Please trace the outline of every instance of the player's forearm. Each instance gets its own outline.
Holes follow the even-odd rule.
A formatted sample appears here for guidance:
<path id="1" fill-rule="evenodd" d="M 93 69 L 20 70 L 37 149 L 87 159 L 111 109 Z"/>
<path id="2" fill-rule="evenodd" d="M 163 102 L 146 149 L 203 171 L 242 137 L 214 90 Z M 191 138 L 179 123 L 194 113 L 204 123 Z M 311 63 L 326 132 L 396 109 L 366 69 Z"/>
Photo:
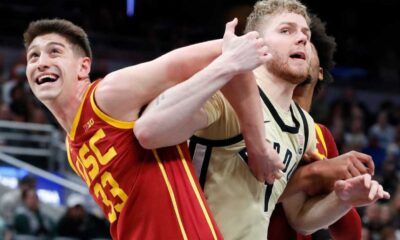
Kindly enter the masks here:
<path id="1" fill-rule="evenodd" d="M 265 151 L 265 132 L 263 122 L 263 117 L 261 109 L 262 109 L 257 84 L 251 71 L 247 73 L 238 75 L 233 78 L 227 85 L 222 88 L 223 93 L 234 109 L 239 119 L 241 128 L 246 144 L 247 149 L 254 152 L 261 151 Z M 250 162 L 253 159 L 249 159 Z"/>
<path id="2" fill-rule="evenodd" d="M 302 166 L 297 168 L 292 176 L 289 181 L 286 187 L 279 200 L 282 201 L 286 198 L 312 187 L 316 183 L 312 181 L 313 179 L 313 174 L 312 167 L 309 166 L 311 165 L 305 165 L 307 166 Z"/>
<path id="3" fill-rule="evenodd" d="M 195 130 L 206 127 L 207 123 L 207 119 L 206 114 L 200 111 L 205 102 L 232 78 L 233 74 L 220 56 L 202 71 L 195 74 L 192 78 L 173 87 L 165 91 L 150 104 L 144 113 L 135 124 L 134 132 L 144 148 L 157 148 L 172 145 L 184 141 L 190 137 Z"/>
<path id="4" fill-rule="evenodd" d="M 333 240 L 348 240 L 361 239 L 362 225 L 361 219 L 355 208 L 352 208 L 346 215 L 341 218 L 336 222 L 330 226 L 329 227 L 329 232 Z"/>
<path id="5" fill-rule="evenodd" d="M 208 41 L 188 46 L 176 49 L 165 55 L 163 55 L 161 61 L 165 61 L 167 64 L 167 71 L 168 79 L 176 84 L 189 78 L 196 73 L 208 65 L 222 53 L 222 40 L 214 40 L 212 41 Z"/>
<path id="6" fill-rule="evenodd" d="M 328 227 L 339 219 L 351 209 L 351 205 L 347 204 L 340 200 L 334 192 L 333 192 L 325 196 L 314 197 L 305 201 L 302 207 L 296 211 L 286 211 L 288 202 L 284 201 L 285 211 L 287 215 L 289 221 L 294 229 L 299 232 L 303 234 L 308 235 L 322 228 Z M 296 204 L 294 201 L 288 204 Z"/>

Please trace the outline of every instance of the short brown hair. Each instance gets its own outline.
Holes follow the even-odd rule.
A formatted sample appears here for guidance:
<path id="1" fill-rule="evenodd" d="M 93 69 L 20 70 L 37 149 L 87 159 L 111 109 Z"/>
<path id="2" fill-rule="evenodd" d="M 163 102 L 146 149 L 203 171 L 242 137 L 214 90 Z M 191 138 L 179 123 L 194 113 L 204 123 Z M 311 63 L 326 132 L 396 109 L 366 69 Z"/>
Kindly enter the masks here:
<path id="1" fill-rule="evenodd" d="M 35 38 L 42 35 L 54 33 L 63 36 L 70 43 L 80 51 L 87 57 L 92 58 L 92 53 L 89 41 L 86 32 L 80 27 L 67 20 L 61 19 L 42 19 L 35 21 L 31 22 L 26 30 L 23 35 L 25 48 L 28 49 L 29 46 Z"/>
<path id="2" fill-rule="evenodd" d="M 245 31 L 245 33 L 252 31 L 256 31 L 260 32 L 260 27 L 262 23 L 262 19 L 263 21 L 267 15 L 273 15 L 281 13 L 286 11 L 291 13 L 295 13 L 303 16 L 306 20 L 309 25 L 310 23 L 310 19 L 308 15 L 306 6 L 300 2 L 296 0 L 259 0 L 254 6 L 254 8 L 250 15 L 248 16 Z"/>

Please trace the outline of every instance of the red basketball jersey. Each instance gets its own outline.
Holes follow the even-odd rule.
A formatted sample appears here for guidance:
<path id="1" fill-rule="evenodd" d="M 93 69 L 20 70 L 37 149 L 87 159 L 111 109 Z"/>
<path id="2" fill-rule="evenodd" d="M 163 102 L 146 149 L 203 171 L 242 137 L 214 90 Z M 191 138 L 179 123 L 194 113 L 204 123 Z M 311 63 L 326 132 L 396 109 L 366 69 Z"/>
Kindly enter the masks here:
<path id="1" fill-rule="evenodd" d="M 268 233 L 269 240 L 287 240 L 291 239 L 304 240 L 311 240 L 313 236 L 305 236 L 296 233 L 296 232 L 289 224 L 287 220 L 281 203 L 277 205 L 271 217 Z M 361 220 L 355 209 L 352 209 L 343 217 L 329 227 L 330 235 L 336 239 L 349 239 L 356 240 L 361 239 Z M 331 132 L 323 124 L 315 124 L 317 140 L 317 145 L 318 155 L 323 159 L 328 159 L 336 157 L 339 155 L 338 150 Z M 351 223 L 352 227 L 348 227 L 349 223 Z"/>
<path id="2" fill-rule="evenodd" d="M 66 140 L 69 163 L 74 171 L 81 177 L 88 186 L 90 193 L 109 221 L 112 238 L 117 240 L 146 239 L 223 239 L 210 212 L 200 187 L 196 179 L 186 143 L 170 147 L 152 150 L 142 148 L 133 133 L 134 122 L 124 122 L 116 120 L 102 112 L 97 106 L 94 100 L 94 92 L 98 81 L 88 88 Z"/>

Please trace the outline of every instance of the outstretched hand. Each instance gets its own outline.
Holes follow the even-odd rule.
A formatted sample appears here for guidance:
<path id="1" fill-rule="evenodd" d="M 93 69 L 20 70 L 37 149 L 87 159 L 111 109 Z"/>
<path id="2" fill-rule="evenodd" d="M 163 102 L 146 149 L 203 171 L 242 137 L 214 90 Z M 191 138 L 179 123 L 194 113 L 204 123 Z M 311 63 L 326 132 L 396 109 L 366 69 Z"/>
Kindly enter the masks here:
<path id="1" fill-rule="evenodd" d="M 360 207 L 368 205 L 375 203 L 379 199 L 390 199 L 390 194 L 384 190 L 382 186 L 376 181 L 371 179 L 371 174 L 365 174 L 345 180 L 339 180 L 335 182 L 334 188 L 335 192 L 339 199 L 353 207 Z"/>
<path id="2" fill-rule="evenodd" d="M 235 28 L 238 22 L 237 17 L 235 19 L 227 23 L 226 26 L 223 41 L 222 54 L 226 56 L 229 60 L 226 66 L 231 66 L 235 74 L 252 70 L 262 64 L 266 62 L 270 56 L 268 49 L 263 38 L 260 37 L 258 33 L 254 31 L 246 34 L 242 36 L 237 36 L 235 33 Z"/>

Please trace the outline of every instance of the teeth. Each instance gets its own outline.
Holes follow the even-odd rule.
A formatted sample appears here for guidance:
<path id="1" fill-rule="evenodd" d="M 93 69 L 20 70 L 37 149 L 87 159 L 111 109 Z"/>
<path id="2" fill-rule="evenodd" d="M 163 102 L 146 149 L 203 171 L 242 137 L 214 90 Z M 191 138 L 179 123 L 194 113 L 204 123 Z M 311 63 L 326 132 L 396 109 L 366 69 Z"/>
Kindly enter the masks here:
<path id="1" fill-rule="evenodd" d="M 45 82 L 50 82 L 48 81 L 52 82 L 56 80 L 57 78 L 57 76 L 50 74 L 46 74 L 44 75 L 43 75 L 39 77 L 38 76 L 37 83 L 40 84 L 41 84 Z"/>
<path id="2" fill-rule="evenodd" d="M 44 76 L 40 76 L 38 80 L 40 81 L 46 78 L 55 79 L 55 77 L 51 75 L 42 75 Z"/>

